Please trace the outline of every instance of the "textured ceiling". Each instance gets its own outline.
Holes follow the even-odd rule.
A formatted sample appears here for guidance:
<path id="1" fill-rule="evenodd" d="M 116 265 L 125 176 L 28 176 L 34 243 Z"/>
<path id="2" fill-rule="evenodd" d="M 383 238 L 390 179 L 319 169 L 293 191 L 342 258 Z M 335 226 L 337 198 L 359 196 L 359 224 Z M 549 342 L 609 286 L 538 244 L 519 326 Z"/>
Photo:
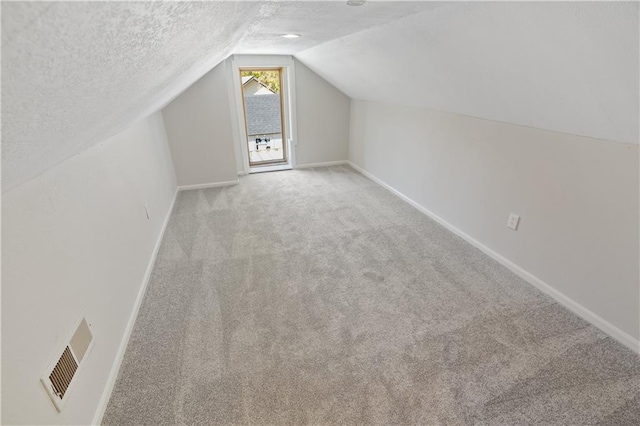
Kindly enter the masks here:
<path id="1" fill-rule="evenodd" d="M 408 2 L 372 2 L 363 7 L 349 7 L 343 2 L 260 2 L 2 2 L 2 188 L 5 192 L 52 166 L 122 130 L 132 122 L 158 110 L 231 53 L 251 53 L 292 54 L 339 37 L 389 22 L 413 13 L 434 8 L 435 4 Z M 302 33 L 303 37 L 291 40 L 278 35 L 291 32 Z"/>
<path id="2" fill-rule="evenodd" d="M 479 2 L 459 3 L 455 2 L 311 48 L 295 56 L 352 98 L 426 107 L 499 121 L 633 144 L 638 144 L 639 87 L 638 3 L 604 2 L 583 3 L 569 2 Z"/>
<path id="3" fill-rule="evenodd" d="M 353 98 L 421 106 L 558 131 L 636 144 L 638 139 L 638 3 L 599 3 L 367 2 L 363 7 L 349 7 L 343 2 L 248 2 L 2 2 L 2 190 L 7 191 L 54 165 L 127 127 L 130 123 L 158 110 L 231 53 L 293 54 Z M 292 41 L 278 36 L 292 32 L 304 35 Z"/>

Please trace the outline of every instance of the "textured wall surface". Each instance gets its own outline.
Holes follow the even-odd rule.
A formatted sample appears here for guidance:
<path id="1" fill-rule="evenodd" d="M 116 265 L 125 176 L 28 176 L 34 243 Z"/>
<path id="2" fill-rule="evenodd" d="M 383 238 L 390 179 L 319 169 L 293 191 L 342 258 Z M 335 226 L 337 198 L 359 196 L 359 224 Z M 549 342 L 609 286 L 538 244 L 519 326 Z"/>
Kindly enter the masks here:
<path id="1" fill-rule="evenodd" d="M 451 2 L 445 6 L 404 18 L 376 28 L 350 35 L 298 53 L 296 57 L 352 98 L 412 106 L 420 106 L 472 116 L 613 141 L 637 144 L 639 123 L 638 78 L 638 2 Z"/>
<path id="2" fill-rule="evenodd" d="M 291 54 L 330 40 L 402 17 L 420 10 L 431 9 L 438 5 L 422 3 L 372 3 L 362 7 L 350 7 L 341 2 L 2 2 L 2 181 L 3 193 L 52 166 L 125 128 L 133 122 L 160 109 L 231 53 L 274 53 Z M 290 32 L 304 33 L 304 37 L 293 40 L 281 38 L 281 34 Z"/>

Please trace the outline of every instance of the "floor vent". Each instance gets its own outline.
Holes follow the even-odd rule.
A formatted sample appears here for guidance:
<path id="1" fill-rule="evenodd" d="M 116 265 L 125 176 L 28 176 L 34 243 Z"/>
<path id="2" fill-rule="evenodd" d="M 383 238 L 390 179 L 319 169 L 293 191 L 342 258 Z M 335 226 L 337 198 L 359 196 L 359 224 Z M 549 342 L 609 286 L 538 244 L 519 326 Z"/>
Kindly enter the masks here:
<path id="1" fill-rule="evenodd" d="M 68 397 L 68 392 L 80 370 L 83 361 L 92 345 L 93 337 L 90 326 L 83 317 L 79 322 L 72 335 L 66 341 L 60 356 L 53 361 L 41 379 L 42 382 L 57 410 L 61 411 Z"/>

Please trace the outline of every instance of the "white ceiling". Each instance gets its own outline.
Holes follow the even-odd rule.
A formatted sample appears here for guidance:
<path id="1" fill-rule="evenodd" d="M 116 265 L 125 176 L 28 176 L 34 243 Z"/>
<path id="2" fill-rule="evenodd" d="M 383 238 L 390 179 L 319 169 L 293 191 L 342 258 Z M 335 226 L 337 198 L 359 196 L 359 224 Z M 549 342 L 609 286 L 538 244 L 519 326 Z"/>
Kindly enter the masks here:
<path id="1" fill-rule="evenodd" d="M 491 119 L 629 143 L 638 143 L 638 3 L 504 3 L 368 2 L 362 7 L 348 7 L 344 2 L 2 2 L 2 187 L 5 192 L 69 157 L 118 132 L 136 120 L 158 110 L 231 53 L 293 54 L 353 98 L 429 107 Z M 297 39 L 283 39 L 278 35 L 292 32 L 304 35 Z"/>
<path id="2" fill-rule="evenodd" d="M 132 122 L 158 110 L 231 53 L 253 53 L 292 54 L 330 40 L 385 23 L 436 6 L 428 3 L 404 2 L 369 3 L 364 7 L 350 7 L 344 2 L 259 2 L 2 2 L 2 190 L 6 191 L 94 144 L 122 130 Z M 300 39 L 283 39 L 280 34 L 292 32 L 304 34 Z"/>
<path id="3" fill-rule="evenodd" d="M 638 144 L 639 87 L 638 2 L 476 2 L 454 3 L 427 11 L 314 47 L 295 56 L 352 98 L 426 107 L 499 121 L 632 144 Z"/>

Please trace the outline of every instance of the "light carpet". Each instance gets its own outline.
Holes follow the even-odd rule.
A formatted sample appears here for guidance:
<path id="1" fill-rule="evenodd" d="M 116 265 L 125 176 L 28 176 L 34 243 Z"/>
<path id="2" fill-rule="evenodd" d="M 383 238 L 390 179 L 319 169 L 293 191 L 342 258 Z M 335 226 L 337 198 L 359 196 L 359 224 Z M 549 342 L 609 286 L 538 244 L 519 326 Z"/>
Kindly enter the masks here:
<path id="1" fill-rule="evenodd" d="M 478 250 L 376 184 L 346 166 L 246 175 L 237 186 L 180 192 L 103 422 L 108 425 L 213 424 L 364 424 L 611 425 L 640 424 L 640 357 L 570 312 Z"/>

